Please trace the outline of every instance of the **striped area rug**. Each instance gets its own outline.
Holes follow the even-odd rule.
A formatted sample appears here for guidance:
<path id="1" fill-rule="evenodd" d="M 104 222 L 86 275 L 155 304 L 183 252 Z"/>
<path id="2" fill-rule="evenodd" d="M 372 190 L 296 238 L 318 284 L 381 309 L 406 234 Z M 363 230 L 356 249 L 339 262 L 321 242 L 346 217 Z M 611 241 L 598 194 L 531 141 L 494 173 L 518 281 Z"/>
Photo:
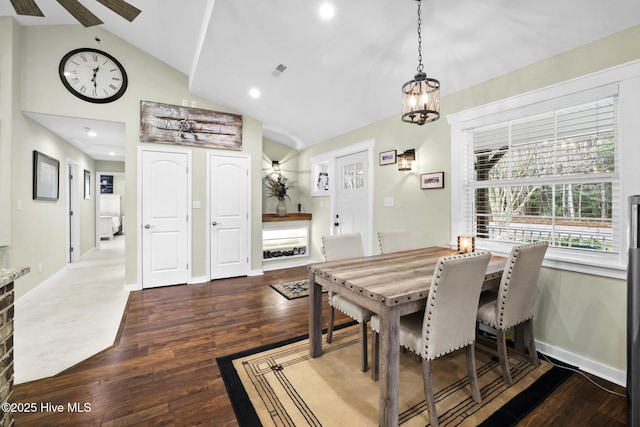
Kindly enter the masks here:
<path id="1" fill-rule="evenodd" d="M 218 363 L 240 426 L 342 426 L 375 426 L 378 422 L 379 383 L 371 381 L 370 372 L 363 373 L 359 369 L 359 350 L 357 326 L 351 326 L 334 332 L 333 344 L 323 342 L 324 352 L 322 358 L 310 359 L 308 352 L 308 338 L 304 337 L 218 359 Z M 507 387 L 503 381 L 498 359 L 477 346 L 476 358 L 482 403 L 477 405 L 471 397 L 466 374 L 466 362 L 464 350 L 435 360 L 433 371 L 440 426 L 496 426 L 512 425 L 536 406 L 571 374 L 542 360 L 538 369 L 529 364 L 527 359 L 514 354 L 510 360 L 514 385 Z M 429 417 L 425 407 L 421 366 L 411 352 L 401 353 L 400 400 L 400 426 L 429 426 Z"/>

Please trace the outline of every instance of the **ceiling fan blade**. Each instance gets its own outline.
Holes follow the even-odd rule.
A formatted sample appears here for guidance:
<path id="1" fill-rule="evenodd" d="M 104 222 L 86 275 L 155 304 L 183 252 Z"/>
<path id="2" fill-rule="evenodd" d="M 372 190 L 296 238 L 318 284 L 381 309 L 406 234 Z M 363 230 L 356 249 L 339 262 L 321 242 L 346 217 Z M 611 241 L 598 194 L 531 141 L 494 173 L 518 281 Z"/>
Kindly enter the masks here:
<path id="1" fill-rule="evenodd" d="M 85 27 L 89 27 L 102 24 L 103 22 L 96 16 L 85 7 L 77 0 L 57 0 L 58 3 L 64 8 L 73 16 Z"/>
<path id="2" fill-rule="evenodd" d="M 96 0 L 100 3 L 130 22 L 132 22 L 141 12 L 141 10 L 137 8 L 123 0 Z"/>
<path id="3" fill-rule="evenodd" d="M 40 9 L 35 2 L 35 0 L 11 0 L 14 9 L 18 15 L 37 16 L 44 17 L 44 15 Z"/>

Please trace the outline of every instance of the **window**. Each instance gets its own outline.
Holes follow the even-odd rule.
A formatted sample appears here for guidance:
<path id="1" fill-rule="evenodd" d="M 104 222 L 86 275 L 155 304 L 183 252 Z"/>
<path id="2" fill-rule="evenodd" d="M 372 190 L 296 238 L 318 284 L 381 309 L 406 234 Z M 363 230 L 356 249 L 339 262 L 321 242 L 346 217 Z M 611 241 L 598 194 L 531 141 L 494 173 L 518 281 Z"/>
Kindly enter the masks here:
<path id="1" fill-rule="evenodd" d="M 545 240 L 552 246 L 589 250 L 618 252 L 620 248 L 613 229 L 619 225 L 613 221 L 613 192 L 619 193 L 616 163 L 615 113 L 616 97 L 609 97 L 486 126 L 463 129 L 464 158 L 473 158 L 473 168 L 467 169 L 465 202 L 472 204 L 473 215 L 468 219 L 475 238 L 522 243 Z"/>
<path id="2" fill-rule="evenodd" d="M 640 194 L 639 152 L 636 138 L 640 125 L 632 118 L 640 95 L 640 62 L 635 62 L 557 85 L 449 116 L 448 120 L 452 127 L 452 243 L 459 234 L 475 234 L 477 247 L 506 254 L 514 244 L 545 240 L 550 244 L 545 265 L 621 278 L 625 277 L 627 240 L 626 232 L 629 195 Z"/>

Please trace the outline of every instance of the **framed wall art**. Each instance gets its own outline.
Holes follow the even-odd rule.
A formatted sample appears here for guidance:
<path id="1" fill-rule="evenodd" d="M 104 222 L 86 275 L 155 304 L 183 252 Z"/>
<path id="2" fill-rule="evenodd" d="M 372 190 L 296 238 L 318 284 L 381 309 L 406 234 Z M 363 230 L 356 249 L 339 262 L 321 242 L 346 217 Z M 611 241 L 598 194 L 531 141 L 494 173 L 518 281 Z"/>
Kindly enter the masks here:
<path id="1" fill-rule="evenodd" d="M 84 170 L 84 199 L 89 201 L 90 197 L 90 179 L 91 175 L 90 171 L 86 170 Z"/>
<path id="2" fill-rule="evenodd" d="M 113 192 L 113 175 L 101 175 L 100 178 L 100 193 L 103 194 L 112 194 Z"/>
<path id="3" fill-rule="evenodd" d="M 145 101 L 141 101 L 140 142 L 146 142 L 163 143 L 213 148 L 242 151 L 242 119 L 241 115 L 189 107 Z"/>
<path id="4" fill-rule="evenodd" d="M 379 157 L 379 165 L 384 165 L 395 164 L 397 161 L 397 150 L 390 150 L 388 151 L 380 152 Z"/>
<path id="5" fill-rule="evenodd" d="M 45 200 L 54 201 L 59 199 L 59 161 L 35 150 L 33 153 L 33 200 Z"/>
<path id="6" fill-rule="evenodd" d="M 420 181 L 421 189 L 433 189 L 444 188 L 444 172 L 437 172 L 433 173 L 426 173 L 420 175 Z"/>

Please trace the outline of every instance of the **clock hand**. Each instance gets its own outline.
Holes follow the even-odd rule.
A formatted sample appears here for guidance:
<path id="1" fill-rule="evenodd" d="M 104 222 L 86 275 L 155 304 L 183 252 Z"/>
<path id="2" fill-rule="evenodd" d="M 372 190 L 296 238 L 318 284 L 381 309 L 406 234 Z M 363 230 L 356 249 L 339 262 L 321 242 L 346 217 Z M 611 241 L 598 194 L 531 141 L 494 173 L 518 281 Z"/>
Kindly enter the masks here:
<path id="1" fill-rule="evenodd" d="M 94 86 L 94 88 L 97 87 L 97 80 L 96 82 L 97 73 L 99 70 L 99 66 L 93 69 L 93 76 L 91 80 L 93 82 Z"/>

